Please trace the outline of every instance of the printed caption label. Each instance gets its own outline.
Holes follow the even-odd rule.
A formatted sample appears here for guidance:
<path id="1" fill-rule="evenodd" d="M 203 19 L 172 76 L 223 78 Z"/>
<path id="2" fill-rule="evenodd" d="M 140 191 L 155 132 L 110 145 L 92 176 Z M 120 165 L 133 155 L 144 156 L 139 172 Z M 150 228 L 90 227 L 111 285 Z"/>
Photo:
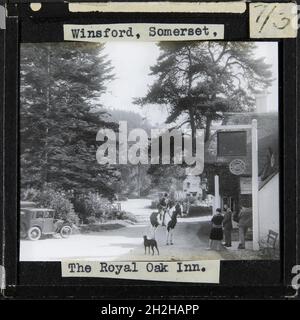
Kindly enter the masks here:
<path id="1" fill-rule="evenodd" d="M 111 278 L 131 279 L 142 280 L 169 281 L 180 282 L 203 283 L 219 283 L 220 265 L 220 260 L 190 261 L 180 261 L 172 262 L 150 261 L 122 262 L 85 261 L 73 260 L 65 260 L 61 262 L 62 274 L 63 277 L 88 277 Z"/>

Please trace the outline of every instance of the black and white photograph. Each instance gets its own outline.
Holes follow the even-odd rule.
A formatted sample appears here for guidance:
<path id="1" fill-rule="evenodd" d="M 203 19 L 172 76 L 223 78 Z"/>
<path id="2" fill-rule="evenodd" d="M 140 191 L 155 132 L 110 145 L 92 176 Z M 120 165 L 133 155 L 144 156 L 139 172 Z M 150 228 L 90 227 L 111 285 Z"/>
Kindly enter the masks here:
<path id="1" fill-rule="evenodd" d="M 280 258 L 279 207 L 279 148 L 278 115 L 279 103 L 278 42 L 265 42 L 207 41 L 119 42 L 94 43 L 93 42 L 21 43 L 20 51 L 20 261 L 61 261 L 65 259 L 79 259 L 83 261 L 154 261 L 221 260 L 276 260 Z"/>

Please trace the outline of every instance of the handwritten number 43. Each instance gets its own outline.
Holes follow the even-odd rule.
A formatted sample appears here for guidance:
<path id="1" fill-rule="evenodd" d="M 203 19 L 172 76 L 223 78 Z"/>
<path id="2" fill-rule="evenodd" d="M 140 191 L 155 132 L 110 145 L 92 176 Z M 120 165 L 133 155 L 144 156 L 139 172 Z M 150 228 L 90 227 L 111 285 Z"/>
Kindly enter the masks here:
<path id="1" fill-rule="evenodd" d="M 256 7 L 254 8 L 262 7 L 262 8 L 258 15 L 256 19 L 256 23 L 261 24 L 260 27 L 259 32 L 261 33 L 262 31 L 268 23 L 270 23 L 272 19 L 270 19 L 276 15 L 278 16 L 276 20 L 278 20 L 277 22 L 273 22 L 273 26 L 277 29 L 282 30 L 286 28 L 290 23 L 291 21 L 292 20 L 286 17 L 284 12 L 278 12 L 276 4 L 272 5 L 264 4 L 260 4 L 253 7 Z"/>

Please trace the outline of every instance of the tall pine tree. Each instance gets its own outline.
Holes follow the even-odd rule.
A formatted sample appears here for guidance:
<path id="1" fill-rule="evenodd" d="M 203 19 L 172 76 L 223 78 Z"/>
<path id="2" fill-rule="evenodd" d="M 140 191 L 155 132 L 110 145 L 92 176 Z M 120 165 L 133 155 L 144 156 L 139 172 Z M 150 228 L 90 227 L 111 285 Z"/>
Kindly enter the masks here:
<path id="1" fill-rule="evenodd" d="M 21 187 L 35 187 L 39 188 L 46 183 L 65 190 L 73 190 L 77 195 L 86 191 L 93 191 L 105 194 L 111 192 L 110 185 L 115 176 L 115 170 L 109 166 L 100 166 L 96 160 L 96 135 L 98 130 L 105 127 L 116 128 L 114 123 L 106 120 L 105 111 L 101 111 L 102 106 L 98 104 L 98 99 L 105 90 L 106 83 L 113 79 L 112 67 L 103 52 L 104 46 L 99 44 L 68 43 L 21 44 L 21 107 L 20 111 L 21 149 Z"/>

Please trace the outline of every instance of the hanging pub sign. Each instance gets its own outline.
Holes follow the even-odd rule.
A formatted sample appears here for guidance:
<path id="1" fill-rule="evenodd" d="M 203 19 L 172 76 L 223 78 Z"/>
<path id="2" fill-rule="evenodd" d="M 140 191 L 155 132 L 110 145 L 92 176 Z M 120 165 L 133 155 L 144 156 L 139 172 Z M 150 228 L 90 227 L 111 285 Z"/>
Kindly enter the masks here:
<path id="1" fill-rule="evenodd" d="M 230 162 L 229 167 L 230 172 L 235 175 L 240 175 L 244 173 L 246 168 L 246 165 L 244 161 L 240 159 L 235 159 Z"/>
<path id="2" fill-rule="evenodd" d="M 217 148 L 218 156 L 246 156 L 247 152 L 247 132 L 245 131 L 221 131 L 217 133 L 217 138 L 218 143 Z"/>

